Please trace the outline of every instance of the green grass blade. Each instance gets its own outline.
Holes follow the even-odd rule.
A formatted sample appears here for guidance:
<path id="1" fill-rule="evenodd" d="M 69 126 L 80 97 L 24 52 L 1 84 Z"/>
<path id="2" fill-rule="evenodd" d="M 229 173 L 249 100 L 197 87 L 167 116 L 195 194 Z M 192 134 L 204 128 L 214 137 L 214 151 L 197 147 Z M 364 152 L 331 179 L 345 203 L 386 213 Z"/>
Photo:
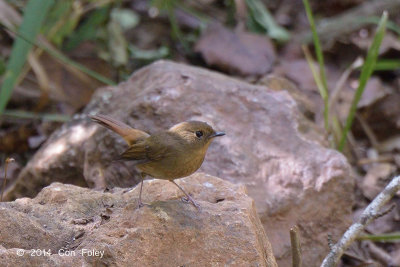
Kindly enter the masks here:
<path id="1" fill-rule="evenodd" d="M 39 119 L 47 121 L 51 121 L 66 122 L 70 120 L 71 118 L 70 116 L 63 114 L 58 114 L 40 113 L 36 113 L 27 111 L 17 110 L 5 110 L 2 115 L 12 117 L 26 119 Z"/>
<path id="2" fill-rule="evenodd" d="M 370 17 L 362 17 L 360 18 L 360 22 L 362 22 L 362 26 L 372 23 L 374 24 L 378 24 L 380 20 L 380 17 L 372 16 Z M 387 28 L 393 31 L 398 35 L 400 35 L 400 26 L 398 26 L 395 22 L 388 20 L 387 23 Z"/>
<path id="3" fill-rule="evenodd" d="M 13 88 L 16 84 L 19 74 L 26 61 L 27 56 L 33 44 L 17 36 L 13 45 L 10 57 L 4 77 L 3 83 L 0 90 L 0 116 L 4 111 L 6 106 L 11 96 Z M 24 12 L 23 20 L 19 28 L 19 33 L 34 41 L 39 32 L 43 21 L 49 9 L 55 1 L 51 0 L 41 1 L 30 0 L 25 7 Z"/>
<path id="4" fill-rule="evenodd" d="M 329 132 L 329 97 L 328 88 L 325 70 L 324 64 L 324 60 L 321 46 L 319 38 L 317 32 L 313 16 L 310 5 L 308 0 L 303 0 L 303 2 L 310 25 L 312 32 L 313 41 L 318 62 L 319 66 L 319 72 L 323 90 L 320 90 L 321 96 L 324 102 L 324 117 L 325 129 Z"/>
<path id="5" fill-rule="evenodd" d="M 57 50 L 49 47 L 46 47 L 40 44 L 37 44 L 37 46 L 44 50 L 57 59 L 66 64 L 68 64 L 85 73 L 89 76 L 105 84 L 110 85 L 114 85 L 117 84 L 113 81 L 90 69 L 81 64 L 70 59 L 66 56 Z"/>
<path id="6" fill-rule="evenodd" d="M 374 71 L 388 71 L 399 70 L 400 68 L 400 60 L 390 59 L 381 59 L 376 62 L 374 69 Z"/>
<path id="7" fill-rule="evenodd" d="M 345 145 L 348 132 L 351 128 L 354 118 L 358 103 L 364 91 L 366 85 L 374 69 L 377 59 L 379 53 L 379 49 L 385 34 L 387 19 L 388 21 L 388 12 L 384 11 L 380 21 L 375 35 L 371 45 L 368 51 L 366 59 L 361 71 L 361 73 L 359 81 L 359 85 L 355 93 L 346 122 L 338 148 L 341 152 Z"/>
<path id="8" fill-rule="evenodd" d="M 392 233 L 376 235 L 364 235 L 357 238 L 359 240 L 369 240 L 377 242 L 400 242 L 400 232 L 394 232 Z"/>
<path id="9" fill-rule="evenodd" d="M 82 42 L 87 40 L 91 40 L 95 38 L 97 33 L 97 29 L 107 21 L 109 14 L 109 6 L 105 6 L 107 7 L 102 7 L 95 10 L 91 13 L 87 20 L 86 20 L 79 26 L 77 30 L 72 33 L 69 37 L 64 48 L 66 51 L 70 51 L 78 46 Z"/>
<path id="10" fill-rule="evenodd" d="M 246 4 L 250 12 L 249 18 L 253 21 L 247 21 L 251 25 L 261 27 L 271 38 L 283 43 L 283 42 L 287 42 L 290 38 L 290 34 L 285 28 L 278 25 L 275 21 L 273 17 L 260 0 L 246 0 Z"/>
<path id="11" fill-rule="evenodd" d="M 61 62 L 69 65 L 85 73 L 91 77 L 105 84 L 109 85 L 113 85 L 117 84 L 113 81 L 92 70 L 91 70 L 83 65 L 74 61 L 70 59 L 66 56 L 64 55 L 56 49 L 52 48 L 53 47 L 43 45 L 37 42 L 34 42 L 27 38 L 23 35 L 20 33 L 16 32 L 9 28 L 8 29 L 6 25 L 2 25 L 8 30 L 14 33 L 20 38 L 29 43 L 32 45 L 35 45 L 48 53 Z"/>
<path id="12" fill-rule="evenodd" d="M 313 77 L 318 89 L 321 96 L 324 96 L 325 94 L 325 93 L 321 79 L 320 75 L 319 75 L 318 71 L 314 65 L 314 60 L 307 46 L 303 45 L 302 48 L 307 62 L 312 73 Z"/>

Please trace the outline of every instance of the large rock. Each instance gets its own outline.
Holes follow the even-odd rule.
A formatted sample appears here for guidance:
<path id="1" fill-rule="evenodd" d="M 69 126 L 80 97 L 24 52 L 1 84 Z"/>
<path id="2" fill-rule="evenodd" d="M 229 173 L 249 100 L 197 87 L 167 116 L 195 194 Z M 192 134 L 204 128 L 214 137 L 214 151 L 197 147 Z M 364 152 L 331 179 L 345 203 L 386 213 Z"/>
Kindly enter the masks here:
<path id="1" fill-rule="evenodd" d="M 126 193 L 120 187 L 108 192 L 101 192 L 70 185 L 55 183 L 43 189 L 35 199 L 23 198 L 12 202 L 0 204 L 0 246 L 0 257 L 3 266 L 84 266 L 88 264 L 95 266 L 277 266 L 273 256 L 272 250 L 256 212 L 253 200 L 247 196 L 245 187 L 241 185 L 234 185 L 218 178 L 200 173 L 180 180 L 180 184 L 193 195 L 202 207 L 201 212 L 188 203 L 182 202 L 179 198 L 182 194 L 176 186 L 165 180 L 151 180 L 144 183 L 144 201 L 150 204 L 137 210 L 138 187 Z"/>
<path id="2" fill-rule="evenodd" d="M 219 130 L 223 130 L 228 134 L 211 145 L 201 170 L 232 182 L 245 184 L 254 200 L 263 225 L 273 245 L 274 252 L 281 266 L 288 266 L 290 261 L 290 245 L 289 228 L 297 223 L 301 231 L 304 262 L 305 266 L 317 266 L 328 251 L 326 238 L 329 233 L 336 239 L 343 233 L 351 219 L 353 180 L 349 172 L 349 166 L 344 156 L 334 150 L 323 147 L 315 136 L 317 132 L 301 115 L 294 100 L 284 91 L 273 91 L 263 86 L 255 86 L 211 71 L 165 61 L 159 61 L 134 73 L 128 81 L 117 86 L 99 89 L 81 116 L 66 124 L 50 138 L 29 163 L 6 194 L 8 199 L 25 196 L 35 196 L 43 186 L 56 180 L 99 188 L 134 185 L 138 176 L 130 165 L 112 160 L 127 147 L 122 138 L 90 121 L 85 114 L 103 113 L 149 132 L 167 128 L 178 122 L 193 119 L 207 121 Z"/>

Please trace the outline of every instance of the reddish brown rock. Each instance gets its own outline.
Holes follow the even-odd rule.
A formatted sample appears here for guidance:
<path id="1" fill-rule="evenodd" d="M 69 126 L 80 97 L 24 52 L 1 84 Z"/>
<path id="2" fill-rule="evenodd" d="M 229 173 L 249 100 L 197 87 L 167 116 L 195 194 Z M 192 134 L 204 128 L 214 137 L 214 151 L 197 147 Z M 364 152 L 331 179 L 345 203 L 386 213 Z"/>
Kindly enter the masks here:
<path id="1" fill-rule="evenodd" d="M 352 202 L 353 182 L 346 159 L 338 152 L 321 146 L 314 129 L 301 115 L 294 100 L 285 91 L 273 91 L 264 86 L 256 86 L 207 70 L 164 61 L 159 61 L 137 72 L 126 82 L 116 87 L 110 87 L 98 90 L 84 112 L 94 114 L 99 112 L 109 115 L 140 129 L 150 132 L 168 128 L 178 122 L 195 119 L 207 122 L 228 134 L 211 145 L 201 170 L 235 183 L 246 184 L 250 196 L 254 198 L 259 215 L 281 266 L 288 266 L 290 261 L 290 247 L 289 228 L 298 223 L 301 231 L 304 266 L 312 266 L 321 261 L 328 251 L 326 236 L 331 233 L 334 240 L 338 239 L 350 223 Z M 34 196 L 45 185 L 55 180 L 98 188 L 133 185 L 138 177 L 133 168 L 126 163 L 117 163 L 112 161 L 127 147 L 122 138 L 90 121 L 85 114 L 77 117 L 56 132 L 37 153 L 21 173 L 16 182 L 7 192 L 7 199 L 25 196 Z"/>
<path id="2" fill-rule="evenodd" d="M 277 266 L 268 240 L 256 212 L 253 200 L 247 196 L 245 186 L 235 185 L 215 177 L 200 173 L 178 181 L 198 201 L 202 208 L 200 212 L 190 204 L 181 201 L 182 194 L 172 183 L 162 180 L 151 180 L 144 183 L 144 200 L 149 204 L 137 210 L 138 187 L 126 193 L 121 189 L 115 189 L 106 193 L 69 185 L 54 183 L 42 190 L 35 199 L 22 198 L 12 202 L 0 204 L 0 211 L 10 216 L 0 221 L 0 258 L 5 266 L 113 266 Z"/>

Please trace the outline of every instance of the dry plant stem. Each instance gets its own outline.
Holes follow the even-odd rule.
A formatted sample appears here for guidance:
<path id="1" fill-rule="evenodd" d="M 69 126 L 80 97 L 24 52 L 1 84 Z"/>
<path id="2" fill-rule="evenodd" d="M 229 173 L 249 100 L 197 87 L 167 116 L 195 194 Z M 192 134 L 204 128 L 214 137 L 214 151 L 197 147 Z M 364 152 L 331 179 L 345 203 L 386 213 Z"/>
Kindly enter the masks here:
<path id="1" fill-rule="evenodd" d="M 329 98 L 328 91 L 326 83 L 320 74 L 317 70 L 313 64 L 314 60 L 307 46 L 303 45 L 302 48 L 303 52 L 305 56 L 317 86 L 320 94 L 324 102 L 324 125 L 325 129 L 329 132 L 329 120 L 329 109 L 330 111 L 329 104 Z M 319 72 L 320 70 L 321 72 L 321 66 L 320 68 Z"/>
<path id="2" fill-rule="evenodd" d="M 372 129 L 368 124 L 364 118 L 357 113 L 356 112 L 355 117 L 360 123 L 360 124 L 368 138 L 372 145 L 375 150 L 379 151 L 379 143 Z"/>
<path id="3" fill-rule="evenodd" d="M 297 225 L 290 229 L 291 248 L 292 254 L 292 267 L 301 267 L 302 265 L 301 250 L 299 234 L 299 229 Z"/>
<path id="4" fill-rule="evenodd" d="M 370 241 L 364 241 L 372 258 L 375 259 L 385 266 L 395 266 L 392 259 L 391 255 L 381 248 L 374 244 L 374 242 Z"/>
<path id="5" fill-rule="evenodd" d="M 339 118 L 338 113 L 336 109 L 335 103 L 336 103 L 340 92 L 344 86 L 350 75 L 356 68 L 362 66 L 363 62 L 364 62 L 362 58 L 358 57 L 342 74 L 337 83 L 336 81 L 335 87 L 333 91 L 329 97 L 329 109 L 328 113 L 330 114 L 330 118 L 332 118 L 331 126 L 332 128 L 333 135 L 335 142 L 335 144 L 338 144 L 343 131 L 343 127 L 340 122 L 338 118 Z"/>
<path id="6" fill-rule="evenodd" d="M 50 84 L 48 76 L 44 68 L 41 64 L 39 60 L 34 56 L 34 53 L 29 53 L 28 56 L 28 61 L 31 67 L 33 72 L 34 72 L 41 91 L 40 99 L 36 105 L 35 110 L 39 111 L 48 103 L 49 99 Z"/>
<path id="7" fill-rule="evenodd" d="M 351 65 L 351 66 L 346 69 L 342 74 L 338 81 L 335 85 L 335 87 L 329 98 L 329 107 L 332 108 L 336 102 L 340 92 L 343 88 L 350 75 L 353 71 L 359 67 L 361 67 L 364 62 L 364 60 L 360 57 L 358 57 Z"/>
<path id="8" fill-rule="evenodd" d="M 394 160 L 394 156 L 392 155 L 381 155 L 376 158 L 363 158 L 359 160 L 358 159 L 357 165 L 360 166 L 373 163 L 389 162 L 393 162 Z"/>
<path id="9" fill-rule="evenodd" d="M 5 173 L 4 177 L 3 184 L 1 192 L 0 200 L 2 203 L 3 199 L 3 194 L 5 189 L 7 177 L 7 174 L 8 164 L 14 161 L 14 159 L 12 158 L 7 158 L 5 162 Z"/>
<path id="10" fill-rule="evenodd" d="M 370 260 L 367 260 L 359 256 L 347 251 L 342 255 L 344 255 L 349 258 L 359 261 L 361 264 L 357 266 L 369 266 L 369 264 L 373 264 L 374 262 Z"/>
<path id="11" fill-rule="evenodd" d="M 332 247 L 330 253 L 326 257 L 323 262 L 321 266 L 324 267 L 330 267 L 337 266 L 341 257 L 345 251 L 359 235 L 365 228 L 368 224 L 379 216 L 380 216 L 379 210 L 400 190 L 400 176 L 395 176 L 392 180 L 378 196 L 369 204 L 361 215 L 359 221 L 350 226 L 350 228 L 346 231 L 342 237 L 339 242 Z"/>

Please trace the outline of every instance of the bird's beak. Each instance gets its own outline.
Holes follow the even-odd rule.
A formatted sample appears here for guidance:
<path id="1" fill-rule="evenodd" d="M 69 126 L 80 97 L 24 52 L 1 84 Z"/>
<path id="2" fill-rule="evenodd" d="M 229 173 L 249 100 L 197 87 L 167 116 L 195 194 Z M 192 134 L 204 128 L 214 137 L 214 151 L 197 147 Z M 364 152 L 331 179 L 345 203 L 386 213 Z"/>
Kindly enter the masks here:
<path id="1" fill-rule="evenodd" d="M 216 132 L 212 134 L 208 137 L 211 138 L 212 138 L 220 136 L 224 136 L 226 134 L 223 132 Z"/>

